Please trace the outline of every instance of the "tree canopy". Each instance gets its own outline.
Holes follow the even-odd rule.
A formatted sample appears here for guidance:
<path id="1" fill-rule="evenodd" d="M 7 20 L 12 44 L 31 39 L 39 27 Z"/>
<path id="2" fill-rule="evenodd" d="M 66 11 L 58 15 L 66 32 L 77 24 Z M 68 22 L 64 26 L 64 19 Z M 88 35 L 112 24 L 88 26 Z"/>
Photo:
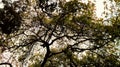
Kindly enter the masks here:
<path id="1" fill-rule="evenodd" d="M 88 3 L 83 3 L 82 0 L 72 0 L 68 1 L 64 0 L 19 0 L 14 2 L 5 0 L 1 1 L 4 3 L 4 8 L 0 10 L 0 54 L 2 55 L 3 53 L 10 52 L 10 58 L 4 62 L 0 62 L 0 65 L 9 65 L 10 67 L 14 66 L 29 67 L 60 67 L 58 66 L 67 67 L 119 67 L 120 65 L 120 56 L 119 58 L 120 52 L 119 46 L 120 40 L 120 29 L 119 31 L 120 25 L 120 20 L 119 1 L 115 0 L 116 4 L 116 8 L 115 6 L 116 11 L 108 10 L 111 12 L 111 16 L 107 20 L 103 18 L 97 18 L 96 14 L 95 13 L 95 4 L 92 2 L 88 0 Z M 106 16 L 107 18 L 107 13 Z"/>

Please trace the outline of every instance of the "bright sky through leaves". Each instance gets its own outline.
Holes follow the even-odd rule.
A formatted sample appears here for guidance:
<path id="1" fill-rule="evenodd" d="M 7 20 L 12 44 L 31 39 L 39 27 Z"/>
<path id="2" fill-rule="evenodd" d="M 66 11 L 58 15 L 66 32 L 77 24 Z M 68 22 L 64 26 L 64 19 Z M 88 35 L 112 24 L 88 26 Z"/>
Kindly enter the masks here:
<path id="1" fill-rule="evenodd" d="M 106 0 L 95 0 L 96 2 L 95 1 L 96 7 L 96 15 L 98 18 L 102 17 L 102 14 L 104 10 L 104 4 L 102 3 Z M 0 8 L 4 8 L 4 5 L 1 1 L 3 0 L 0 0 Z M 19 1 L 17 0 L 12 0 L 12 2 L 15 1 Z M 82 1 L 87 2 L 88 0 L 84 0 Z M 94 0 L 89 0 L 91 1 L 92 1 Z M 69 0 L 65 0 L 67 1 Z M 108 1 L 107 0 L 107 2 L 108 2 Z"/>
<path id="2" fill-rule="evenodd" d="M 97 17 L 101 17 L 101 13 L 102 14 L 104 10 L 104 6 L 103 1 L 105 0 L 96 0 L 96 13 Z"/>

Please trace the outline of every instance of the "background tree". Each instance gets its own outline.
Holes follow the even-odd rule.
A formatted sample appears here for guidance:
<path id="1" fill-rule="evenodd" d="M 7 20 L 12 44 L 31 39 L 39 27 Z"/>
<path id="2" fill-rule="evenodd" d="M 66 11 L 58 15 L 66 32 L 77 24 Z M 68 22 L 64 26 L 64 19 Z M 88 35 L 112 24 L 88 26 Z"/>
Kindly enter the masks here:
<path id="1" fill-rule="evenodd" d="M 95 12 L 95 4 L 90 1 L 87 2 L 89 3 L 83 3 L 82 1 L 74 0 L 69 1 L 59 0 L 54 1 L 46 0 L 22 0 L 14 2 L 13 3 L 9 1 L 2 1 L 5 5 L 4 9 L 1 9 L 0 14 L 0 19 L 1 17 L 0 22 L 1 33 L 0 42 L 1 53 L 6 51 L 9 50 L 12 54 L 10 59 L 9 60 L 14 58 L 16 61 L 20 61 L 22 63 L 18 65 L 24 66 L 35 67 L 56 67 L 61 66 L 68 67 L 66 66 L 75 67 L 114 67 L 112 66 L 119 67 L 120 65 L 120 61 L 119 52 L 117 48 L 114 46 L 118 45 L 119 41 L 120 34 L 119 25 L 120 18 L 119 17 L 119 12 L 118 10 L 118 15 L 114 16 L 113 16 L 105 22 L 104 20 L 96 19 Z M 103 24 L 106 23 L 107 25 Z M 7 8 L 9 7 L 10 9 Z M 5 33 L 8 32 L 10 33 Z"/>

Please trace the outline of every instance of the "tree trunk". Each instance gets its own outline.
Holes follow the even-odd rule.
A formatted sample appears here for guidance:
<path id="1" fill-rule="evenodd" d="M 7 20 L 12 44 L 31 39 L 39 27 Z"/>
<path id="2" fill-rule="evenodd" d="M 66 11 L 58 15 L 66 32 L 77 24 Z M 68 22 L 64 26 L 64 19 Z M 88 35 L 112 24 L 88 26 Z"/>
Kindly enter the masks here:
<path id="1" fill-rule="evenodd" d="M 45 55 L 44 59 L 41 65 L 41 67 L 44 67 L 49 57 L 50 53 L 50 51 L 49 46 L 46 46 L 47 51 Z"/>

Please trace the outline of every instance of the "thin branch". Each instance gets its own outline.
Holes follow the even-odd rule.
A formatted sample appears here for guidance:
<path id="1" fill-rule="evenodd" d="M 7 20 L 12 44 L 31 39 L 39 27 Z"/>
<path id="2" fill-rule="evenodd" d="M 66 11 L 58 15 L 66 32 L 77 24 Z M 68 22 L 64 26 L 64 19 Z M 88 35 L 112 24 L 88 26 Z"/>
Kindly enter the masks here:
<path id="1" fill-rule="evenodd" d="M 99 49 L 104 47 L 106 43 L 107 44 L 109 42 L 107 42 L 104 44 L 99 46 L 95 46 L 91 48 L 82 49 L 77 47 L 71 47 L 73 46 L 70 47 L 73 51 L 82 52 L 86 50 L 91 50 L 89 51 Z"/>
<path id="2" fill-rule="evenodd" d="M 50 44 L 51 45 L 52 44 L 57 40 L 61 39 L 62 38 L 66 36 L 64 35 L 65 36 L 58 37 L 53 40 L 52 41 Z"/>
<path id="3" fill-rule="evenodd" d="M 10 65 L 8 66 L 13 67 L 11 63 L 6 62 L 4 63 L 0 63 L 0 65 Z"/>

